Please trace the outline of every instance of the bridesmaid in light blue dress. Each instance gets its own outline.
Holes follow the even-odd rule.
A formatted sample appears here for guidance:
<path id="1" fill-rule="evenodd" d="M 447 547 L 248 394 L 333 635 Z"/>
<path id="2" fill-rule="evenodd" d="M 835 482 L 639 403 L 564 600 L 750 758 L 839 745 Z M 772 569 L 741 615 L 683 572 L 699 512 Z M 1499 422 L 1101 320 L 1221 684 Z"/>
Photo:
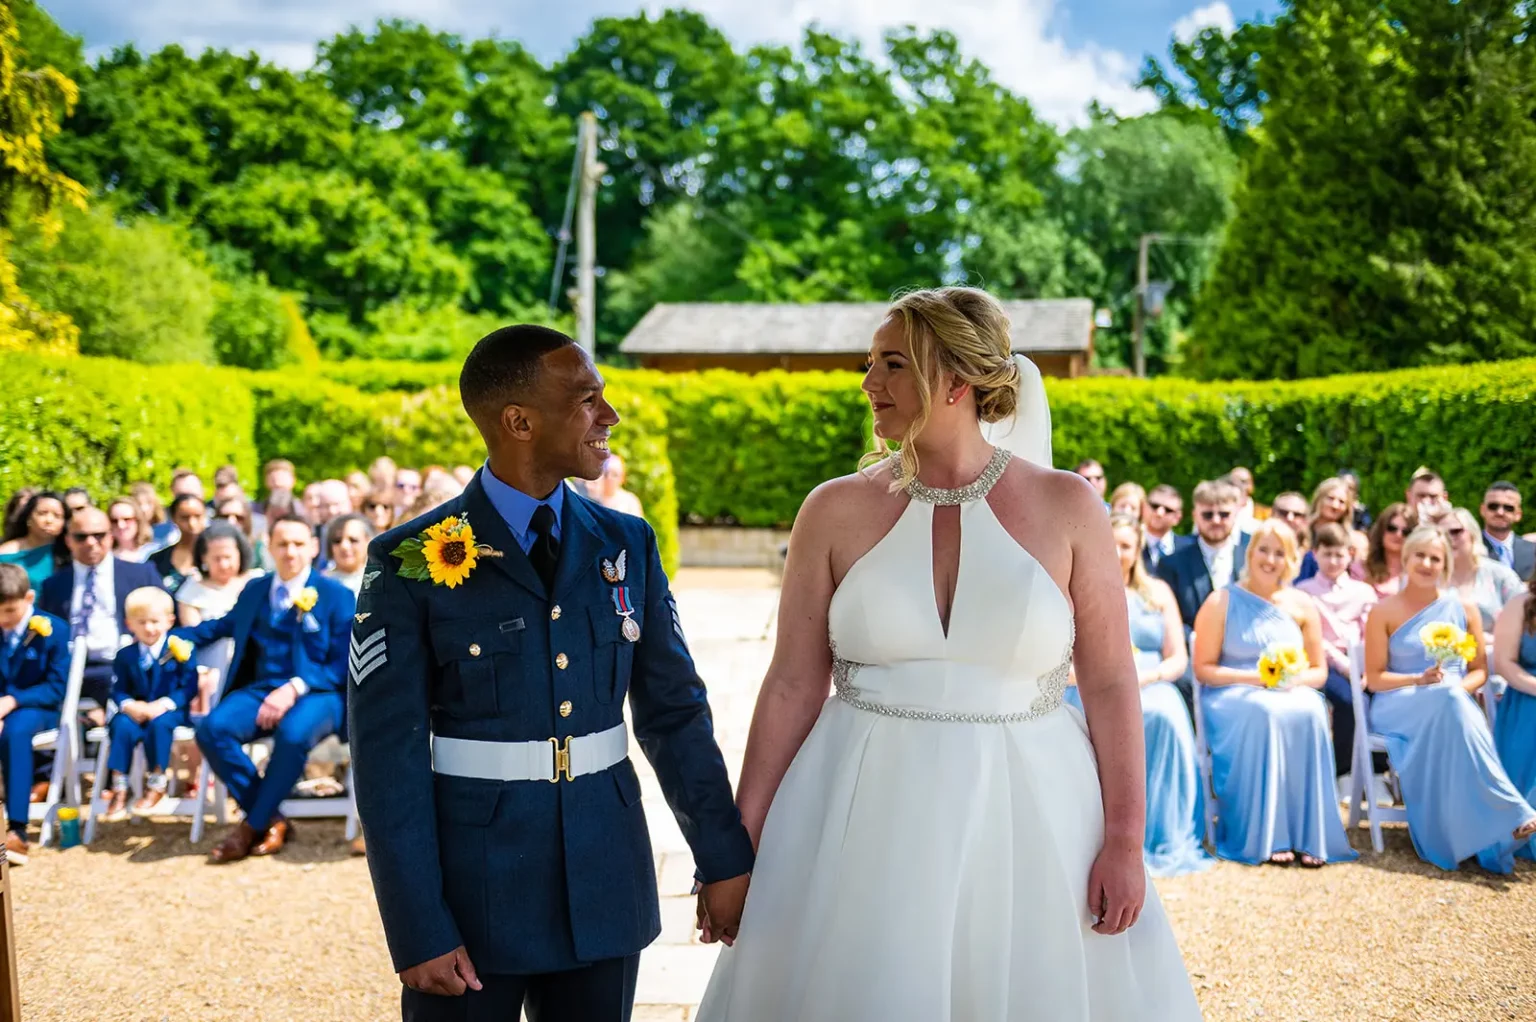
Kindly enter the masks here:
<path id="1" fill-rule="evenodd" d="M 1195 756 L 1194 732 L 1186 705 L 1173 681 L 1183 675 L 1188 661 L 1176 601 L 1166 582 L 1147 576 L 1141 557 L 1142 535 L 1140 522 L 1134 517 L 1118 515 L 1112 519 L 1113 533 L 1121 561 L 1134 655 L 1141 682 L 1140 691 L 1146 750 L 1146 825 L 1142 854 L 1149 873 L 1156 877 L 1176 876 L 1208 869 L 1214 863 L 1202 848 L 1203 802 Z M 1066 701 L 1083 710 L 1075 683 L 1065 691 Z"/>
<path id="2" fill-rule="evenodd" d="M 1487 677 L 1480 613 L 1475 604 L 1442 588 L 1449 580 L 1449 551 L 1445 535 L 1436 527 L 1423 527 L 1411 534 L 1403 549 L 1404 590 L 1378 604 L 1367 623 L 1366 680 L 1374 694 L 1369 713 L 1372 731 L 1385 736 L 1390 762 L 1400 780 L 1412 841 L 1420 857 L 1444 870 L 1456 870 L 1463 860 L 1475 856 L 1487 871 L 1507 874 L 1513 870 L 1514 851 L 1536 832 L 1536 813 L 1502 768 L 1485 717 L 1471 696 Z M 1477 640 L 1476 656 L 1468 665 L 1455 661 L 1443 668 L 1430 659 L 1418 634 L 1425 625 L 1443 621 L 1470 632 Z"/>
<path id="3" fill-rule="evenodd" d="M 1529 591 L 1507 603 L 1497 620 L 1494 643 L 1496 671 L 1509 685 L 1501 699 L 1494 732 L 1495 746 L 1502 764 L 1515 787 L 1528 801 L 1536 805 L 1536 620 L 1527 628 L 1527 607 L 1536 613 L 1536 593 Z M 1516 850 L 1517 858 L 1536 859 L 1536 837 Z"/>
<path id="4" fill-rule="evenodd" d="M 1217 802 L 1216 852 L 1220 857 L 1249 864 L 1299 862 L 1308 868 L 1356 858 L 1343 827 L 1337 803 L 1334 760 L 1325 700 L 1320 690 L 1327 678 L 1318 611 L 1308 596 L 1288 587 L 1301 561 L 1295 536 L 1282 522 L 1262 521 L 1251 537 L 1243 579 L 1208 598 L 1196 619 L 1194 669 L 1212 760 L 1213 785 Z M 1287 688 L 1265 689 L 1257 669 L 1263 649 L 1273 644 L 1290 644 L 1303 650 L 1309 665 Z"/>

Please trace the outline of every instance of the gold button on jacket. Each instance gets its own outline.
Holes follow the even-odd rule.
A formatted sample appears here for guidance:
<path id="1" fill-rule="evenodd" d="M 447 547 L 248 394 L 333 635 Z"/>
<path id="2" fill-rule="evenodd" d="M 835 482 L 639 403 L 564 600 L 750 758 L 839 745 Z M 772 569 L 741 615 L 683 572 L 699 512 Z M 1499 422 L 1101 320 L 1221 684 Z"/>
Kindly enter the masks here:
<path id="1" fill-rule="evenodd" d="M 569 659 L 566 654 L 560 652 L 555 659 L 555 663 L 558 669 L 564 670 L 569 666 Z"/>
<path id="2" fill-rule="evenodd" d="M 559 707 L 559 713 L 561 717 L 569 717 L 573 711 L 573 706 L 571 702 L 567 700 L 562 702 Z"/>
<path id="3" fill-rule="evenodd" d="M 481 653 L 481 647 L 476 643 L 471 643 L 468 649 L 469 652 L 472 657 L 478 657 Z"/>
<path id="4" fill-rule="evenodd" d="M 562 610 L 560 606 L 557 605 L 551 608 L 551 620 L 557 621 L 561 618 Z"/>

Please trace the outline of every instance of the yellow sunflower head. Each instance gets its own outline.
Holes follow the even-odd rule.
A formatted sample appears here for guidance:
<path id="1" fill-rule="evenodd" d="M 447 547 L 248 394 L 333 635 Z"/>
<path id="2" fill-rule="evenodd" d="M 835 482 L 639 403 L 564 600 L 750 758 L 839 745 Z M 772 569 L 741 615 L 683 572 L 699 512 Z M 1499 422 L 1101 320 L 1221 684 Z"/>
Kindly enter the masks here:
<path id="1" fill-rule="evenodd" d="M 422 545 L 422 554 L 433 582 L 451 589 L 464 582 L 476 565 L 478 554 L 472 529 L 469 524 L 453 516 L 426 529 L 426 538 Z"/>
<path id="2" fill-rule="evenodd" d="M 186 640 L 172 635 L 167 641 L 167 647 L 170 654 L 178 663 L 186 663 L 193 653 L 193 645 Z"/>
<path id="3" fill-rule="evenodd" d="M 35 615 L 30 620 L 28 624 L 30 631 L 45 639 L 51 636 L 53 629 L 51 621 L 47 618 L 41 615 Z"/>
<path id="4" fill-rule="evenodd" d="M 1477 652 L 1477 644 L 1475 638 L 1470 634 L 1466 634 L 1457 645 L 1456 651 L 1464 661 L 1469 663 L 1475 659 Z"/>
<path id="5" fill-rule="evenodd" d="M 1425 626 L 1421 633 L 1420 638 L 1424 645 L 1428 646 L 1451 647 L 1459 640 L 1458 629 L 1453 625 L 1447 622 L 1435 622 Z"/>
<path id="6" fill-rule="evenodd" d="M 1279 685 L 1283 677 L 1284 670 L 1282 664 L 1278 658 L 1266 655 L 1259 660 L 1258 670 L 1262 683 L 1268 688 L 1273 688 Z"/>
<path id="7" fill-rule="evenodd" d="M 1291 671 L 1301 671 L 1306 665 L 1305 658 L 1301 650 L 1295 646 L 1284 646 L 1279 651 L 1279 659 L 1284 669 Z"/>

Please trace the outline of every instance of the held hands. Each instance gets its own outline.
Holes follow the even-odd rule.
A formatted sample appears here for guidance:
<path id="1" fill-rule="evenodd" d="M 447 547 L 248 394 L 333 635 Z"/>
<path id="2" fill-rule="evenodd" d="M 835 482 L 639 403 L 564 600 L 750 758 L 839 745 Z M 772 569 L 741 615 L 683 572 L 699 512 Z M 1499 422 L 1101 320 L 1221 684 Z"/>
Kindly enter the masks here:
<path id="1" fill-rule="evenodd" d="M 130 700 L 120 705 L 119 710 L 135 722 L 142 725 L 148 722 L 152 717 L 149 710 L 149 704 L 138 700 Z"/>
<path id="2" fill-rule="evenodd" d="M 405 970 L 398 975 L 404 986 L 423 993 L 439 996 L 461 996 L 468 988 L 479 992 L 483 986 L 476 973 L 465 948 L 461 945 L 453 951 Z"/>
<path id="3" fill-rule="evenodd" d="M 1113 935 L 1125 932 L 1137 921 L 1144 905 L 1146 878 L 1140 846 L 1129 842 L 1107 840 L 1095 861 L 1089 875 L 1087 908 L 1096 921 L 1092 928 L 1098 934 Z"/>
<path id="4" fill-rule="evenodd" d="M 297 692 L 291 684 L 284 684 L 273 690 L 263 701 L 258 711 L 256 722 L 258 727 L 265 730 L 273 729 L 293 706 L 298 698 Z"/>
<path id="5" fill-rule="evenodd" d="M 699 898 L 696 913 L 696 928 L 701 931 L 701 942 L 707 944 L 719 941 L 728 946 L 734 946 L 750 882 L 750 873 L 695 888 Z"/>

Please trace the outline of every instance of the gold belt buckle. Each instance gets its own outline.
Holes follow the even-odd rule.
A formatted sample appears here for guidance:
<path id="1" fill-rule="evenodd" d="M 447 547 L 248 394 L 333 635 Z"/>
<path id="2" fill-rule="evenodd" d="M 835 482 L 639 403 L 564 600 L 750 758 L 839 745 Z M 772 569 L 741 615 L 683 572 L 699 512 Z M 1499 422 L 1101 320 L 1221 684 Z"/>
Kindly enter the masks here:
<path id="1" fill-rule="evenodd" d="M 564 739 L 563 747 L 560 739 L 552 737 L 546 740 L 554 747 L 554 776 L 550 779 L 550 783 L 560 783 L 562 772 L 566 781 L 575 780 L 571 773 L 570 750 L 570 735 Z"/>

